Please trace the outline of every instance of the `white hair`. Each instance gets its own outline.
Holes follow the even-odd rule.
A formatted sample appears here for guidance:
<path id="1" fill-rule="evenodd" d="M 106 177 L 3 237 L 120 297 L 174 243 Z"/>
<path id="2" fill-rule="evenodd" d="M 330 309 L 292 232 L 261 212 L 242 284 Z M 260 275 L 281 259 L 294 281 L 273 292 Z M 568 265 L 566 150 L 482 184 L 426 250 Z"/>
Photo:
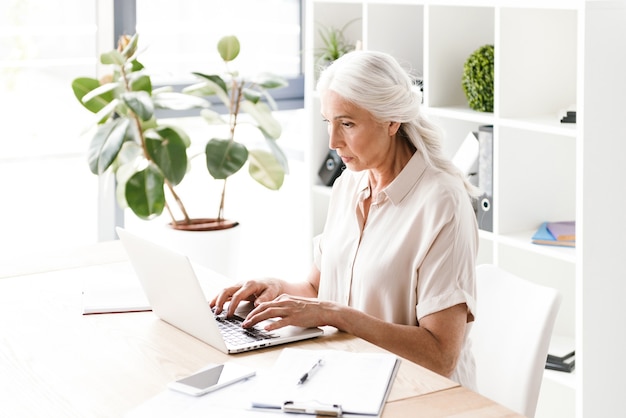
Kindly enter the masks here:
<path id="1" fill-rule="evenodd" d="M 380 122 L 389 121 L 402 123 L 397 135 L 406 138 L 422 155 L 428 165 L 461 178 L 468 193 L 472 197 L 479 196 L 479 191 L 453 163 L 443 155 L 441 143 L 443 135 L 439 127 L 428 120 L 421 111 L 421 93 L 414 84 L 412 78 L 392 56 L 382 52 L 358 50 L 346 54 L 335 61 L 321 73 L 317 86 L 318 91 L 332 90 L 343 98 L 368 111 Z"/>

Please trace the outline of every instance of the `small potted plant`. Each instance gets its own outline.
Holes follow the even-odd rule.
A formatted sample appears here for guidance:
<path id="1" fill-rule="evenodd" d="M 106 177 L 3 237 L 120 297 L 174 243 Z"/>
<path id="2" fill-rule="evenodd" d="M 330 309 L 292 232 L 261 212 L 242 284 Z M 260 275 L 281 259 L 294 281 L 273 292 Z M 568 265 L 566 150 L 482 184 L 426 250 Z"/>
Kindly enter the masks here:
<path id="1" fill-rule="evenodd" d="M 287 86 L 287 81 L 281 77 L 265 73 L 249 79 L 241 77 L 236 71 L 228 70 L 222 75 L 195 73 L 202 81 L 178 94 L 169 87 L 154 89 L 149 75 L 138 59 L 138 35 L 121 37 L 116 49 L 101 55 L 101 62 L 114 68 L 112 74 L 102 80 L 85 77 L 75 79 L 71 84 L 75 95 L 82 105 L 95 114 L 96 124 L 88 153 L 89 167 L 94 174 L 99 175 L 111 170 L 115 173 L 117 185 L 116 195 L 120 207 L 129 208 L 140 218 L 148 220 L 158 216 L 165 210 L 170 214 L 172 228 L 187 230 L 209 230 L 230 228 L 237 225 L 237 221 L 228 221 L 223 218 L 226 179 L 248 163 L 250 175 L 259 183 L 275 191 L 281 187 L 287 170 L 287 159 L 276 141 L 281 133 L 281 125 L 272 115 L 272 109 L 276 107 L 267 90 Z M 176 187 L 188 173 L 190 138 L 181 128 L 163 123 L 156 118 L 156 108 L 182 109 L 187 108 L 202 108 L 204 117 L 212 123 L 225 123 L 229 133 L 225 138 L 198 139 L 206 141 L 204 154 L 208 171 L 213 178 L 224 181 L 220 205 L 215 216 L 198 219 L 190 218 Z M 249 149 L 235 137 L 241 111 L 248 113 L 268 144 L 267 149 Z M 227 67 L 239 55 L 240 45 L 236 36 L 226 36 L 218 41 L 218 52 Z M 217 95 L 226 106 L 229 114 L 225 117 L 209 110 L 208 95 Z M 175 217 L 171 201 L 182 215 Z"/>
<path id="2" fill-rule="evenodd" d="M 315 50 L 316 64 L 321 70 L 343 55 L 356 49 L 356 44 L 349 42 L 346 37 L 345 32 L 349 25 L 360 19 L 358 18 L 347 22 L 343 27 L 339 28 L 332 26 L 320 25 L 318 31 L 319 36 L 323 45 Z"/>
<path id="3" fill-rule="evenodd" d="M 467 99 L 469 107 L 474 110 L 482 112 L 493 112 L 494 100 L 494 46 L 488 44 L 480 47 L 474 51 L 467 59 L 464 64 L 462 78 L 462 87 Z"/>

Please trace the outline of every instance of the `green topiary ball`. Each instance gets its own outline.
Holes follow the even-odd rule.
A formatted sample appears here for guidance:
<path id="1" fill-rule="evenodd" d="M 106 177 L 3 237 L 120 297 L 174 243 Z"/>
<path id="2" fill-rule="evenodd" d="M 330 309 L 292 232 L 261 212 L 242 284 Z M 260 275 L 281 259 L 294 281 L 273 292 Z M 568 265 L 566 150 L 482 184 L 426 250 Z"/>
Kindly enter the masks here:
<path id="1" fill-rule="evenodd" d="M 494 100 L 494 45 L 484 45 L 479 48 L 469 56 L 464 65 L 464 69 L 462 79 L 462 86 L 471 109 L 484 112 L 492 112 Z"/>

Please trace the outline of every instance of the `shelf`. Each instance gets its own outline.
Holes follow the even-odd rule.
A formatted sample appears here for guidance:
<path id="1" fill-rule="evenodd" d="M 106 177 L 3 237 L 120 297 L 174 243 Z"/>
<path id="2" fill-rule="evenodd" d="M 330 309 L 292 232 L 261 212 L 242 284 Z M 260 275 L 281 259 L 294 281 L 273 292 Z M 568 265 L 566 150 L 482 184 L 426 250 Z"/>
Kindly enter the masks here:
<path id="1" fill-rule="evenodd" d="M 495 119 L 493 113 L 480 112 L 472 110 L 467 106 L 460 106 L 432 107 L 425 107 L 424 110 L 428 115 L 473 122 L 483 125 L 494 125 Z"/>
<path id="2" fill-rule="evenodd" d="M 577 134 L 577 125 L 569 123 L 561 123 L 557 114 L 524 118 L 498 118 L 492 113 L 475 111 L 466 106 L 460 106 L 434 107 L 424 107 L 424 111 L 431 116 L 441 117 L 472 122 L 483 125 L 492 125 L 496 124 L 505 127 L 550 134 L 566 136 L 575 139 Z"/>
<path id="3" fill-rule="evenodd" d="M 548 245 L 540 245 L 532 243 L 532 237 L 536 230 L 531 230 L 511 234 L 499 235 L 497 239 L 499 243 L 511 246 L 526 251 L 535 253 L 571 263 L 576 263 L 576 253 L 575 248 L 550 246 Z M 490 237 L 494 237 L 492 233 Z"/>
<path id="4" fill-rule="evenodd" d="M 381 50 L 397 55 L 405 67 L 424 74 L 424 111 L 441 127 L 445 134 L 444 153 L 451 158 L 469 132 L 476 132 L 480 125 L 494 125 L 494 185 L 493 211 L 494 233 L 480 232 L 481 241 L 494 243 L 491 257 L 483 257 L 497 264 L 499 249 L 503 246 L 573 264 L 576 259 L 576 250 L 568 248 L 549 248 L 532 244 L 530 238 L 540 223 L 546 220 L 576 219 L 577 138 L 580 130 L 577 125 L 560 123 L 559 112 L 574 103 L 577 95 L 577 10 L 560 1 L 536 2 L 519 6 L 515 3 L 484 1 L 472 2 L 395 0 L 390 2 L 374 1 L 312 1 L 313 22 L 341 26 L 353 19 L 359 19 L 359 25 L 350 25 L 349 39 L 363 41 L 365 48 Z M 460 83 L 464 61 L 478 47 L 488 43 L 496 45 L 495 91 L 494 112 L 478 112 L 469 108 Z M 310 171 L 314 197 L 329 197 L 330 189 L 318 184 L 317 170 L 328 152 L 326 127 L 318 120 L 320 101 L 318 92 L 307 91 L 311 118 Z M 402 42 L 396 31 L 388 31 L 389 22 L 399 22 L 400 26 L 409 27 L 410 42 Z M 313 33 L 313 46 L 319 45 L 319 37 Z M 314 214 L 313 219 L 325 219 L 325 214 Z M 319 210 L 325 210 L 320 202 L 313 202 Z M 563 46 L 563 38 L 573 41 Z M 539 5 L 551 4 L 551 9 Z M 322 225 L 316 225 L 314 229 L 321 230 Z"/>
<path id="5" fill-rule="evenodd" d="M 620 135 L 626 107 L 625 55 L 615 51 L 626 51 L 626 5 L 623 1 L 517 0 L 313 0 L 307 1 L 307 45 L 319 46 L 319 39 L 314 32 L 315 22 L 342 24 L 359 17 L 361 23 L 350 27 L 349 37 L 363 41 L 364 48 L 381 50 L 400 57 L 403 65 L 424 78 L 423 109 L 444 132 L 443 153 L 451 158 L 470 132 L 475 132 L 480 125 L 494 125 L 493 172 L 493 232 L 480 231 L 479 263 L 492 263 L 535 282 L 558 289 L 563 295 L 554 331 L 558 335 L 576 335 L 578 346 L 585 349 L 584 362 L 577 365 L 579 375 L 546 370 L 536 418 L 594 415 L 612 416 L 621 410 L 620 398 L 605 390 L 607 369 L 614 377 L 626 374 L 625 368 L 613 361 L 626 349 L 608 318 L 624 318 L 626 306 L 619 299 L 626 291 L 626 281 L 620 279 L 624 247 L 618 238 L 626 228 L 623 213 L 626 197 L 621 191 L 626 143 Z M 469 110 L 461 84 L 463 65 L 470 53 L 486 43 L 495 45 L 494 113 L 482 113 Z M 326 128 L 319 120 L 319 98 L 313 95 L 313 77 L 307 77 L 305 96 L 310 116 L 308 154 L 314 230 L 322 231 L 330 189 L 318 185 L 317 171 L 327 153 Z M 531 244 L 531 237 L 542 221 L 575 220 L 579 239 L 578 248 L 558 248 Z M 576 106 L 578 124 L 560 124 L 561 111 Z M 311 49 L 306 48 L 307 76 L 314 74 Z"/>
<path id="6" fill-rule="evenodd" d="M 556 114 L 552 116 L 538 116 L 526 118 L 502 118 L 497 121 L 498 124 L 505 127 L 520 129 L 569 137 L 575 140 L 577 133 L 577 125 L 569 123 L 562 123 Z"/>
<path id="7" fill-rule="evenodd" d="M 554 370 L 550 370 L 546 369 L 544 372 L 544 377 L 575 391 L 576 385 L 576 368 L 571 372 L 565 372 Z M 575 348 L 575 339 L 570 336 L 558 335 L 557 333 L 553 338 L 551 345 L 554 345 L 557 350 L 562 351 L 561 356 L 570 350 Z M 563 351 L 564 347 L 566 351 Z"/>
<path id="8" fill-rule="evenodd" d="M 566 372 L 562 372 L 554 370 L 550 370 L 546 369 L 544 372 L 544 378 L 548 379 L 571 389 L 574 390 L 576 389 L 576 372 L 575 370 L 570 373 Z"/>
<path id="9" fill-rule="evenodd" d="M 520 6 L 512 2 L 477 1 L 471 2 L 393 0 L 389 2 L 377 1 L 324 1 L 311 1 L 313 13 L 312 22 L 341 26 L 355 18 L 360 20 L 359 25 L 350 25 L 349 39 L 363 41 L 365 47 L 384 51 L 400 56 L 404 66 L 424 75 L 424 111 L 444 130 L 443 152 L 451 158 L 469 132 L 474 132 L 482 125 L 494 125 L 493 173 L 494 179 L 493 213 L 494 233 L 480 233 L 481 241 L 493 243 L 491 261 L 497 264 L 499 251 L 503 246 L 573 264 L 576 259 L 576 250 L 567 248 L 548 248 L 532 244 L 530 238 L 542 221 L 576 219 L 577 209 L 577 141 L 581 131 L 577 124 L 561 124 L 559 112 L 574 103 L 577 97 L 578 8 L 572 8 L 562 1 L 534 2 Z M 469 108 L 461 86 L 463 64 L 471 52 L 487 43 L 496 44 L 494 113 L 478 112 Z M 319 95 L 311 89 L 306 92 L 310 115 L 310 173 L 314 196 L 329 196 L 331 190 L 318 184 L 317 171 L 328 151 L 326 126 L 319 120 Z M 389 21 L 409 29 L 410 42 L 402 43 L 397 31 L 389 31 Z M 314 46 L 319 45 L 319 37 L 309 31 Z M 325 214 L 314 214 L 314 219 L 325 219 Z M 324 211 L 323 205 L 315 201 L 318 209 Z"/>

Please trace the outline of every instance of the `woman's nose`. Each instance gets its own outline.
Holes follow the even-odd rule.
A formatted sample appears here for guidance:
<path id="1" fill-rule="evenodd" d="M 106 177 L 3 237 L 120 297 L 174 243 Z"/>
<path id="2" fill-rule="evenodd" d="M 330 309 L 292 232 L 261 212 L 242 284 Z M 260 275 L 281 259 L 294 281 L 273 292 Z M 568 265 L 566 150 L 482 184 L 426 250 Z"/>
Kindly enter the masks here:
<path id="1" fill-rule="evenodd" d="M 332 149 L 337 149 L 340 143 L 340 140 L 338 135 L 334 132 L 333 128 L 329 125 L 328 131 L 329 139 L 329 148 Z"/>

